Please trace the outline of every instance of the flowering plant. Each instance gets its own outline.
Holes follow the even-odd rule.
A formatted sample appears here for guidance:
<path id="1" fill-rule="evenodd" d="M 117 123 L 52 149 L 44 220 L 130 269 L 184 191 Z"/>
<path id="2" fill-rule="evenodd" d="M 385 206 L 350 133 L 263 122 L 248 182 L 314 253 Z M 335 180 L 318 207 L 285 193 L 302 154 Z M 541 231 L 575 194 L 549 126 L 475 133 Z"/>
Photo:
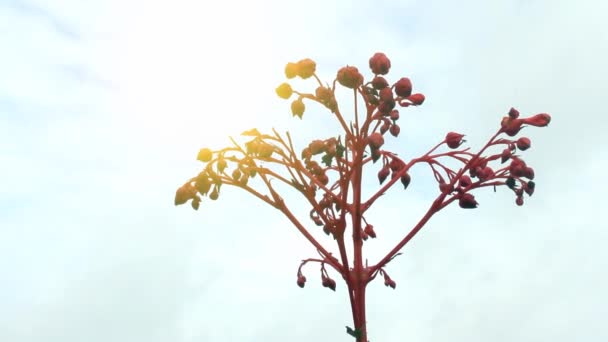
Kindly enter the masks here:
<path id="1" fill-rule="evenodd" d="M 514 138 L 525 125 L 543 127 L 549 124 L 551 117 L 544 113 L 522 118 L 513 107 L 500 123 L 499 129 L 476 154 L 461 146 L 465 142 L 463 133 L 448 132 L 443 140 L 423 155 L 408 161 L 383 148 L 386 136 L 398 137 L 400 133 L 398 106 L 402 108 L 422 105 L 425 99 L 424 94 L 412 93 L 412 81 L 404 76 L 390 85 L 386 77 L 392 64 L 384 53 L 376 53 L 369 59 L 369 66 L 374 76 L 368 83 L 356 67 L 346 66 L 339 69 L 331 87 L 322 83 L 316 75 L 316 63 L 308 58 L 285 65 L 286 78 L 315 79 L 318 86 L 313 94 L 295 91 L 288 82 L 276 87 L 276 94 L 283 99 L 296 98 L 291 103 L 291 113 L 301 119 L 306 109 L 304 101 L 315 102 L 327 108 L 339 123 L 342 130 L 341 135 L 314 140 L 301 150 L 296 150 L 289 133 L 282 135 L 275 131 L 265 134 L 254 129 L 241 133 L 248 141 L 242 144 L 231 138 L 232 145 L 219 150 L 204 148 L 199 151 L 197 159 L 206 164 L 203 170 L 180 187 L 175 194 L 175 206 L 190 202 L 193 209 L 198 210 L 203 197 L 217 201 L 222 186 L 234 186 L 242 189 L 280 211 L 318 251 L 320 257 L 304 259 L 297 270 L 297 286 L 304 287 L 307 280 L 301 268 L 308 263 L 320 264 L 322 286 L 335 291 L 337 282 L 331 278 L 328 267 L 340 274 L 345 281 L 350 301 L 354 328 L 347 327 L 347 333 L 355 337 L 357 342 L 367 341 L 365 301 L 366 285 L 380 275 L 387 287 L 396 288 L 396 283 L 384 268 L 435 214 L 455 201 L 463 209 L 477 208 L 478 203 L 472 192 L 479 188 L 505 186 L 514 192 L 516 205 L 523 205 L 524 192 L 531 197 L 535 189 L 534 170 L 515 152 L 527 150 L 532 144 L 528 137 Z M 378 198 L 399 182 L 406 190 L 411 181 L 409 169 L 417 164 L 428 164 L 438 184 L 438 195 L 418 223 L 381 259 L 371 266 L 363 262 L 363 242 L 377 237 L 376 228 L 366 220 L 366 215 Z M 339 259 L 311 235 L 305 223 L 296 217 L 276 190 L 273 181 L 282 183 L 297 190 L 311 206 L 309 219 L 336 241 Z M 335 96 L 335 91 L 338 84 L 352 91 L 355 103 L 353 117 L 349 121 L 342 113 Z M 378 189 L 368 199 L 362 196 L 362 179 L 364 167 L 377 167 Z M 345 242 L 346 231 L 351 235 L 353 244 L 353 260 L 349 260 Z M 455 160 L 461 167 L 456 170 L 449 167 L 441 159 Z M 361 98 L 365 105 L 365 113 L 359 113 L 357 103 Z M 501 153 L 490 153 L 488 149 L 494 146 L 502 147 Z M 449 149 L 444 152 L 435 152 L 444 145 Z"/>

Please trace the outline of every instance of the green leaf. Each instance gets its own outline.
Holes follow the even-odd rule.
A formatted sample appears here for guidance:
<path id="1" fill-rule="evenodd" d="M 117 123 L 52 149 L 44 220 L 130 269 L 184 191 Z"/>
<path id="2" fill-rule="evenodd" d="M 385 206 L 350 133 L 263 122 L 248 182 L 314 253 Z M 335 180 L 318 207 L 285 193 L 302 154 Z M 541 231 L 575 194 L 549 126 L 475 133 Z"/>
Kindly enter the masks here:
<path id="1" fill-rule="evenodd" d="M 347 333 L 352 336 L 358 339 L 359 338 L 361 337 L 362 333 L 363 332 L 359 329 L 356 329 L 354 330 L 351 328 L 347 326 L 346 327 Z"/>

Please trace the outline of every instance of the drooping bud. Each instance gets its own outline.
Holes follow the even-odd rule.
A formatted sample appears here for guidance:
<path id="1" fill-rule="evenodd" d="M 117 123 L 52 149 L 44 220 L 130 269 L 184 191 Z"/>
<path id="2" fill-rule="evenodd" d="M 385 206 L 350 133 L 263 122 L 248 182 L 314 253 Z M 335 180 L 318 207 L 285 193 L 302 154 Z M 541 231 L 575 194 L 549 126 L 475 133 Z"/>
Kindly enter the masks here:
<path id="1" fill-rule="evenodd" d="M 282 98 L 285 99 L 289 99 L 289 97 L 291 97 L 293 93 L 293 89 L 291 87 L 288 83 L 283 83 L 275 89 L 277 95 Z"/>
<path id="2" fill-rule="evenodd" d="M 529 167 L 525 167 L 521 173 L 522 176 L 527 178 L 531 180 L 534 179 L 534 175 L 535 176 L 533 168 Z"/>
<path id="3" fill-rule="evenodd" d="M 450 194 L 453 190 L 453 188 L 450 183 L 442 182 L 439 184 L 439 188 L 442 193 Z"/>
<path id="4" fill-rule="evenodd" d="M 465 135 L 454 132 L 448 132 L 446 136 L 445 141 L 450 148 L 454 149 L 459 147 L 465 140 L 462 139 Z"/>
<path id="5" fill-rule="evenodd" d="M 396 82 L 394 88 L 395 88 L 395 92 L 398 96 L 402 97 L 407 98 L 411 95 L 412 89 L 412 84 L 409 78 L 402 78 Z"/>
<path id="6" fill-rule="evenodd" d="M 376 238 L 376 234 L 373 228 L 373 225 L 367 224 L 364 230 L 364 232 L 372 238 Z"/>
<path id="7" fill-rule="evenodd" d="M 201 199 L 198 195 L 195 195 L 191 202 L 191 205 L 194 210 L 198 210 L 200 205 Z"/>
<path id="8" fill-rule="evenodd" d="M 316 63 L 312 60 L 307 58 L 307 59 L 300 60 L 297 64 L 297 73 L 302 79 L 306 79 L 314 75 L 314 74 L 316 70 Z"/>
<path id="9" fill-rule="evenodd" d="M 297 116 L 301 119 L 305 110 L 305 106 L 302 100 L 300 99 L 293 101 L 291 105 L 291 109 L 293 116 Z"/>
<path id="10" fill-rule="evenodd" d="M 494 172 L 490 167 L 486 166 L 477 172 L 477 175 L 479 179 L 483 181 L 491 178 L 494 176 Z"/>
<path id="11" fill-rule="evenodd" d="M 297 285 L 301 288 L 304 288 L 306 280 L 306 277 L 302 275 L 298 275 L 297 281 Z"/>
<path id="12" fill-rule="evenodd" d="M 550 122 L 551 121 L 551 117 L 550 115 L 545 113 L 541 113 L 528 118 L 523 119 L 524 123 L 529 125 L 539 127 L 543 127 L 547 126 Z"/>
<path id="13" fill-rule="evenodd" d="M 516 199 L 516 203 L 518 206 L 522 206 L 524 203 L 523 196 L 518 196 Z"/>
<path id="14" fill-rule="evenodd" d="M 385 54 L 380 52 L 376 52 L 369 60 L 369 66 L 372 72 L 377 75 L 386 75 L 389 71 L 391 66 L 391 62 Z"/>
<path id="15" fill-rule="evenodd" d="M 197 160 L 204 162 L 209 162 L 212 158 L 212 151 L 208 148 L 203 148 L 201 149 L 200 149 L 197 156 Z"/>
<path id="16" fill-rule="evenodd" d="M 472 183 L 472 181 L 470 177 L 466 175 L 462 175 L 459 181 L 459 186 L 463 188 L 465 188 L 471 185 Z"/>
<path id="17" fill-rule="evenodd" d="M 174 201 L 175 206 L 180 205 L 181 205 L 185 203 L 196 195 L 196 191 L 193 186 L 189 183 L 184 184 L 184 185 L 177 189 Z"/>
<path id="18" fill-rule="evenodd" d="M 388 87 L 388 83 L 384 77 L 380 76 L 376 76 L 372 81 L 372 87 L 378 90 Z"/>
<path id="19" fill-rule="evenodd" d="M 519 111 L 514 108 L 511 108 L 508 113 L 509 117 L 513 118 L 514 119 L 518 118 L 520 113 L 519 112 Z"/>
<path id="20" fill-rule="evenodd" d="M 381 168 L 381 169 L 378 173 L 378 177 L 380 185 L 384 182 L 390 173 L 389 169 L 390 168 L 386 165 Z"/>
<path id="21" fill-rule="evenodd" d="M 219 196 L 219 193 L 217 185 L 216 187 L 215 185 L 212 191 L 209 195 L 209 198 L 212 200 L 217 200 Z"/>
<path id="22" fill-rule="evenodd" d="M 396 121 L 399 119 L 399 111 L 397 110 L 392 110 L 389 115 L 391 120 Z"/>
<path id="23" fill-rule="evenodd" d="M 390 134 L 395 137 L 399 137 L 398 136 L 400 132 L 400 128 L 399 125 L 395 124 L 392 124 L 390 128 Z"/>
<path id="24" fill-rule="evenodd" d="M 355 89 L 360 86 L 363 82 L 363 77 L 356 67 L 350 66 L 340 68 L 338 72 L 336 78 L 338 82 L 346 88 Z"/>
<path id="25" fill-rule="evenodd" d="M 516 142 L 517 148 L 522 151 L 524 151 L 531 147 L 531 142 L 529 138 L 525 137 L 520 137 Z"/>
<path id="26" fill-rule="evenodd" d="M 404 191 L 408 187 L 411 181 L 411 177 L 410 176 L 407 172 L 403 175 L 402 175 L 400 180 L 404 187 Z"/>
<path id="27" fill-rule="evenodd" d="M 390 162 L 388 165 L 392 172 L 397 172 L 401 170 L 402 168 L 406 166 L 405 161 L 404 163 L 401 159 L 394 157 Z"/>
<path id="28" fill-rule="evenodd" d="M 322 285 L 323 287 L 327 287 L 334 291 L 335 291 L 336 287 L 336 282 L 332 279 L 328 277 L 323 277 L 322 280 Z"/>
<path id="29" fill-rule="evenodd" d="M 372 149 L 379 149 L 384 143 L 384 139 L 381 133 L 375 132 L 368 136 L 368 143 Z"/>
<path id="30" fill-rule="evenodd" d="M 384 281 L 385 286 L 390 287 L 393 289 L 397 288 L 396 287 L 396 282 L 393 280 L 389 278 L 385 278 L 385 283 Z"/>
<path id="31" fill-rule="evenodd" d="M 535 188 L 535 183 L 531 180 L 526 183 L 525 182 L 524 190 L 530 197 L 533 193 Z"/>
<path id="32" fill-rule="evenodd" d="M 514 178 L 509 176 L 505 182 L 506 186 L 513 190 L 515 188 L 516 182 Z"/>
<path id="33" fill-rule="evenodd" d="M 505 163 L 512 155 L 511 149 L 507 148 L 503 150 L 501 154 L 501 163 Z"/>
<path id="34" fill-rule="evenodd" d="M 473 195 L 468 193 L 465 193 L 460 196 L 459 201 L 459 205 L 461 208 L 468 209 L 476 208 L 478 206 L 478 202 L 475 199 Z"/>

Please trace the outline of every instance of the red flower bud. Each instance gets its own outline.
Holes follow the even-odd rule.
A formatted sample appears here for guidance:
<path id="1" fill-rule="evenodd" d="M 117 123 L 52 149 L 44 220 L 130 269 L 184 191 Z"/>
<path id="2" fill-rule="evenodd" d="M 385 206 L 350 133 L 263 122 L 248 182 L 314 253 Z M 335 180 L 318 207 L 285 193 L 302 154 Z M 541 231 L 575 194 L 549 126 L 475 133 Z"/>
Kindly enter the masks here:
<path id="1" fill-rule="evenodd" d="M 327 287 L 334 291 L 335 291 L 336 287 L 336 282 L 332 279 L 327 277 L 323 277 L 322 282 L 323 287 Z"/>
<path id="2" fill-rule="evenodd" d="M 386 164 L 378 173 L 378 177 L 380 185 L 385 181 L 388 176 L 390 172 L 388 167 Z"/>
<path id="3" fill-rule="evenodd" d="M 524 196 L 518 196 L 516 199 L 516 203 L 518 206 L 522 206 L 524 204 L 523 197 Z"/>
<path id="4" fill-rule="evenodd" d="M 407 166 L 406 165 L 403 161 L 398 158 L 394 157 L 388 165 L 390 167 L 391 171 L 396 172 L 400 171 L 403 167 Z"/>
<path id="5" fill-rule="evenodd" d="M 503 117 L 503 119 L 501 122 L 502 131 L 504 132 L 509 136 L 515 136 L 521 129 L 524 122 L 522 119 L 514 119 L 510 117 Z"/>
<path id="6" fill-rule="evenodd" d="M 288 99 L 293 93 L 293 91 L 291 87 L 288 83 L 283 83 L 275 89 L 276 92 L 278 96 L 284 99 Z"/>
<path id="7" fill-rule="evenodd" d="M 462 194 L 459 200 L 459 205 L 461 208 L 470 209 L 478 207 L 478 203 L 475 199 L 473 195 L 468 193 L 463 193 L 465 194 Z"/>
<path id="8" fill-rule="evenodd" d="M 306 79 L 314 75 L 314 74 L 316 70 L 316 63 L 312 60 L 307 58 L 307 59 L 300 60 L 297 64 L 297 73 L 302 79 Z"/>
<path id="9" fill-rule="evenodd" d="M 356 67 L 348 66 L 340 68 L 336 78 L 340 84 L 347 88 L 354 89 L 360 86 L 363 82 L 363 77 Z"/>
<path id="10" fill-rule="evenodd" d="M 411 178 L 409 174 L 408 173 L 404 173 L 406 174 L 402 175 L 400 180 L 404 187 L 404 190 L 407 189 L 407 188 L 411 181 Z"/>
<path id="11" fill-rule="evenodd" d="M 465 188 L 471 185 L 472 183 L 470 176 L 464 175 L 460 177 L 459 183 L 460 187 Z"/>
<path id="12" fill-rule="evenodd" d="M 366 231 L 361 231 L 361 236 L 362 240 L 367 241 L 367 240 L 369 237 L 367 233 L 364 232 Z"/>
<path id="13" fill-rule="evenodd" d="M 291 79 L 297 76 L 298 72 L 298 65 L 290 62 L 289 64 L 288 62 L 285 68 L 285 74 L 288 79 Z"/>
<path id="14" fill-rule="evenodd" d="M 297 281 L 297 285 L 301 288 L 305 287 L 306 277 L 302 275 L 298 275 Z"/>
<path id="15" fill-rule="evenodd" d="M 384 281 L 385 286 L 390 287 L 394 289 L 396 288 L 396 282 L 393 280 L 389 278 L 385 277 L 385 283 Z"/>
<path id="16" fill-rule="evenodd" d="M 507 148 L 503 150 L 501 154 L 501 163 L 505 163 L 512 155 L 511 149 Z"/>
<path id="17" fill-rule="evenodd" d="M 479 179 L 483 181 L 492 178 L 494 175 L 494 171 L 489 167 L 487 166 L 477 172 Z"/>
<path id="18" fill-rule="evenodd" d="M 387 87 L 382 89 L 381 89 L 379 93 L 380 100 L 384 102 L 389 102 L 394 101 L 392 89 Z"/>
<path id="19" fill-rule="evenodd" d="M 380 113 L 385 114 L 385 115 L 388 114 L 394 109 L 395 105 L 395 101 L 391 99 L 392 100 L 381 102 L 377 109 Z"/>
<path id="20" fill-rule="evenodd" d="M 524 151 L 528 149 L 531 146 L 531 142 L 529 138 L 525 137 L 522 137 L 518 139 L 516 143 L 519 150 Z"/>
<path id="21" fill-rule="evenodd" d="M 524 183 L 524 188 L 523 188 L 526 193 L 530 196 L 533 194 L 535 188 L 535 184 L 533 181 L 529 181 L 526 183 Z"/>
<path id="22" fill-rule="evenodd" d="M 376 234 L 373 228 L 373 225 L 367 224 L 364 230 L 364 233 L 368 235 L 368 236 L 372 238 L 376 238 Z"/>
<path id="23" fill-rule="evenodd" d="M 457 133 L 453 132 L 449 132 L 446 136 L 445 141 L 450 148 L 454 149 L 459 147 L 465 140 L 461 139 L 465 136 L 464 135 Z"/>
<path id="24" fill-rule="evenodd" d="M 379 149 L 384 143 L 384 139 L 381 133 L 375 132 L 368 136 L 368 143 L 372 149 Z"/>
<path id="25" fill-rule="evenodd" d="M 410 96 L 412 91 L 412 84 L 409 78 L 401 78 L 400 80 L 395 83 L 395 92 L 398 96 L 406 98 Z"/>
<path id="26" fill-rule="evenodd" d="M 390 128 L 390 134 L 395 137 L 399 137 L 398 136 L 400 132 L 400 128 L 399 125 L 395 124 L 393 124 Z"/>
<path id="27" fill-rule="evenodd" d="M 525 177 L 531 180 L 534 179 L 534 175 L 535 176 L 533 168 L 529 167 L 525 167 L 522 171 L 521 173 L 523 177 Z"/>
<path id="28" fill-rule="evenodd" d="M 372 72 L 377 75 L 384 75 L 388 73 L 391 66 L 391 63 L 387 56 L 383 53 L 378 52 L 373 55 L 369 60 L 369 66 Z"/>
<path id="29" fill-rule="evenodd" d="M 453 191 L 453 187 L 448 183 L 443 182 L 439 184 L 439 188 L 442 193 L 446 193 L 448 194 L 452 192 Z"/>
<path id="30" fill-rule="evenodd" d="M 413 105 L 420 105 L 425 101 L 425 97 L 424 95 L 420 93 L 415 93 L 417 94 L 413 94 L 407 97 L 408 100 L 412 102 Z"/>
<path id="31" fill-rule="evenodd" d="M 399 119 L 399 111 L 397 110 L 392 110 L 389 115 L 391 119 L 391 120 L 396 121 Z"/>
<path id="32" fill-rule="evenodd" d="M 211 150 L 207 148 L 203 148 L 201 149 L 200 149 L 198 154 L 197 156 L 197 160 L 204 162 L 207 162 L 211 160 L 212 158 L 212 154 L 213 154 Z"/>
<path id="33" fill-rule="evenodd" d="M 550 115 L 545 113 L 541 113 L 528 118 L 523 119 L 524 123 L 530 125 L 538 127 L 543 127 L 547 126 L 550 122 L 551 121 L 551 117 Z"/>
<path id="34" fill-rule="evenodd" d="M 384 77 L 380 76 L 376 76 L 372 81 L 372 84 L 373 88 L 380 90 L 381 89 L 388 87 L 388 83 Z"/>
<path id="35" fill-rule="evenodd" d="M 519 111 L 514 108 L 511 108 L 508 113 L 509 117 L 513 118 L 514 119 L 515 119 L 519 117 Z"/>

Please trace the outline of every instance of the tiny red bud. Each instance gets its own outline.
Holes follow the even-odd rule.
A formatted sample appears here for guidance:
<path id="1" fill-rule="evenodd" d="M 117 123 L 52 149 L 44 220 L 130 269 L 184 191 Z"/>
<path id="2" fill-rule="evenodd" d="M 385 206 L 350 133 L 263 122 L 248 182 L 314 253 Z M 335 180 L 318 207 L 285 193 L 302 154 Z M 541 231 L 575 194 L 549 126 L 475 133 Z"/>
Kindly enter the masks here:
<path id="1" fill-rule="evenodd" d="M 389 278 L 385 278 L 385 283 L 384 281 L 385 286 L 390 287 L 394 289 L 396 288 L 396 282 L 393 280 Z"/>
<path id="2" fill-rule="evenodd" d="M 414 105 L 420 105 L 425 101 L 425 97 L 424 95 L 420 93 L 416 93 L 409 96 L 406 98 Z"/>
<path id="3" fill-rule="evenodd" d="M 365 235 L 366 234 L 370 236 L 368 237 L 375 238 L 376 238 L 376 234 L 373 228 L 373 225 L 367 224 L 364 230 Z"/>
<path id="4" fill-rule="evenodd" d="M 524 151 L 531 147 L 531 142 L 529 138 L 525 137 L 522 137 L 518 139 L 516 143 L 518 149 L 522 151 Z"/>
<path id="5" fill-rule="evenodd" d="M 377 75 L 384 75 L 388 73 L 391 66 L 391 62 L 385 54 L 380 52 L 376 52 L 369 60 L 369 66 L 372 72 Z"/>
<path id="6" fill-rule="evenodd" d="M 393 93 L 391 88 L 390 88 L 387 87 L 380 90 L 379 95 L 380 100 L 384 102 L 390 102 L 394 100 Z"/>
<path id="7" fill-rule="evenodd" d="M 522 206 L 524 203 L 523 198 L 522 196 L 518 196 L 516 199 L 516 203 L 518 206 Z"/>
<path id="8" fill-rule="evenodd" d="M 395 83 L 395 92 L 398 96 L 406 98 L 410 96 L 412 91 L 412 84 L 409 78 L 401 78 L 400 80 Z"/>
<path id="9" fill-rule="evenodd" d="M 464 175 L 460 177 L 459 183 L 460 187 L 465 188 L 471 185 L 472 183 L 470 176 Z"/>
<path id="10" fill-rule="evenodd" d="M 395 124 L 392 124 L 390 128 L 390 134 L 395 137 L 399 137 L 398 136 L 400 132 L 400 128 L 399 125 Z"/>
<path id="11" fill-rule="evenodd" d="M 384 77 L 380 76 L 376 76 L 372 81 L 372 87 L 378 90 L 388 87 L 388 83 Z"/>
<path id="12" fill-rule="evenodd" d="M 505 163 L 512 155 L 511 149 L 507 148 L 503 150 L 501 154 L 501 163 Z"/>
<path id="13" fill-rule="evenodd" d="M 465 135 L 453 132 L 449 132 L 446 136 L 445 141 L 450 148 L 454 149 L 459 147 L 465 140 L 462 139 Z"/>
<path id="14" fill-rule="evenodd" d="M 380 185 L 385 181 L 389 174 L 390 173 L 389 168 L 386 164 L 378 173 L 378 177 Z"/>
<path id="15" fill-rule="evenodd" d="M 524 122 L 522 119 L 513 119 L 509 117 L 504 117 L 502 121 L 501 122 L 502 131 L 506 133 L 507 135 L 512 137 L 516 135 L 521 129 Z"/>
<path id="16" fill-rule="evenodd" d="M 306 278 L 305 276 L 301 275 L 299 275 L 297 279 L 297 285 L 301 288 L 303 288 L 305 286 Z"/>
<path id="17" fill-rule="evenodd" d="M 391 120 L 396 121 L 399 119 L 399 111 L 397 110 L 392 110 L 389 115 Z"/>
<path id="18" fill-rule="evenodd" d="M 408 173 L 404 173 L 406 174 L 402 175 L 400 180 L 404 187 L 404 190 L 407 189 L 407 188 L 411 181 L 411 178 L 409 174 Z"/>
<path id="19" fill-rule="evenodd" d="M 470 209 L 478 207 L 478 203 L 475 199 L 473 195 L 468 193 L 463 193 L 465 194 L 462 194 L 459 200 L 459 205 L 461 208 Z"/>
<path id="20" fill-rule="evenodd" d="M 509 117 L 513 118 L 514 119 L 518 118 L 520 113 L 519 112 L 519 111 L 514 108 L 511 108 L 508 113 Z"/>
<path id="21" fill-rule="evenodd" d="M 551 117 L 550 115 L 545 113 L 541 113 L 528 118 L 523 119 L 523 123 L 538 127 L 543 127 L 547 126 L 550 122 L 551 121 Z"/>
<path id="22" fill-rule="evenodd" d="M 372 149 L 379 149 L 384 143 L 384 139 L 381 133 L 375 132 L 368 136 L 368 143 Z"/>

